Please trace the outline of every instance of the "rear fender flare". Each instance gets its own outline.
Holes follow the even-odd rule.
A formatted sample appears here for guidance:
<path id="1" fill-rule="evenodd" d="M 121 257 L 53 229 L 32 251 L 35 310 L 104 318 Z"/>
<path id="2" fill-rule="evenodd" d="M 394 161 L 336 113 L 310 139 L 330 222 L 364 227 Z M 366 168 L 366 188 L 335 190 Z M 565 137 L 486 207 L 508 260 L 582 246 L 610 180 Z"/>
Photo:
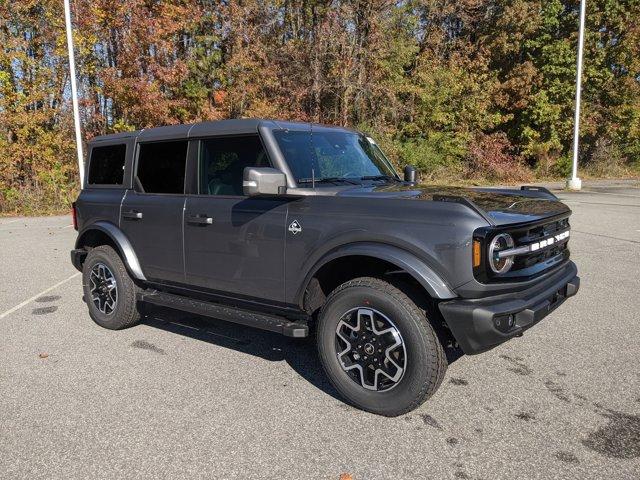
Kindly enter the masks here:
<path id="1" fill-rule="evenodd" d="M 94 231 L 100 231 L 110 237 L 118 249 L 120 254 L 123 259 L 128 270 L 136 279 L 144 281 L 146 278 L 143 273 L 137 256 L 130 242 L 124 233 L 115 225 L 106 221 L 99 221 L 89 225 L 79 234 L 75 247 L 77 249 L 84 247 L 84 240 L 89 232 Z"/>

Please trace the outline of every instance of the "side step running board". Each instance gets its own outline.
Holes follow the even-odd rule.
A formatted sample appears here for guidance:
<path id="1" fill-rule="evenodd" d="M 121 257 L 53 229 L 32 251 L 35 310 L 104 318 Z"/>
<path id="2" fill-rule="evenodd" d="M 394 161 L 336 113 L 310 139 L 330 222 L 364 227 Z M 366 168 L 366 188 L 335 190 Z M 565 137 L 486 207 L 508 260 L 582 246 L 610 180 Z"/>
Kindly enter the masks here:
<path id="1" fill-rule="evenodd" d="M 136 300 L 152 304 L 189 312 L 247 326 L 279 333 L 286 336 L 299 338 L 308 336 L 309 332 L 308 325 L 300 322 L 293 322 L 283 317 L 239 309 L 215 303 L 192 299 L 178 295 L 155 291 L 139 292 Z"/>

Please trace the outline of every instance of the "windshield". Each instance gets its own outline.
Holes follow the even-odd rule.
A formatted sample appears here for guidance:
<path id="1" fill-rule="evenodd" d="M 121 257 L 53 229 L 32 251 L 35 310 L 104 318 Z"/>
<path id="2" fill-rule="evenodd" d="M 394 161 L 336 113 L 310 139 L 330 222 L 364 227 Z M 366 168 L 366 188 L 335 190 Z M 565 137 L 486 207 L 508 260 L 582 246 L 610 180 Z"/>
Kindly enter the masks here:
<path id="1" fill-rule="evenodd" d="M 329 180 L 336 181 L 343 179 L 347 181 L 373 179 L 377 177 L 390 177 L 397 180 L 395 171 L 382 152 L 373 141 L 361 134 L 342 131 L 321 131 L 317 132 L 303 131 L 275 130 L 274 135 L 289 166 L 298 183 L 310 183 L 313 177 L 317 181 Z"/>

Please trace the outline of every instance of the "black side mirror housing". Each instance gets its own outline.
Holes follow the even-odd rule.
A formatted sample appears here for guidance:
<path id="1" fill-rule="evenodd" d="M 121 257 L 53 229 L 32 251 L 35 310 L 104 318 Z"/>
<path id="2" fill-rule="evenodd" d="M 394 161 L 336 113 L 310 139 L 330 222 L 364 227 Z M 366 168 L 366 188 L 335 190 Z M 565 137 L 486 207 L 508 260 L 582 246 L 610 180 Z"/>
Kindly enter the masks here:
<path id="1" fill-rule="evenodd" d="M 410 165 L 408 165 L 404 167 L 404 180 L 405 182 L 414 183 L 416 182 L 416 171 L 414 167 Z"/>

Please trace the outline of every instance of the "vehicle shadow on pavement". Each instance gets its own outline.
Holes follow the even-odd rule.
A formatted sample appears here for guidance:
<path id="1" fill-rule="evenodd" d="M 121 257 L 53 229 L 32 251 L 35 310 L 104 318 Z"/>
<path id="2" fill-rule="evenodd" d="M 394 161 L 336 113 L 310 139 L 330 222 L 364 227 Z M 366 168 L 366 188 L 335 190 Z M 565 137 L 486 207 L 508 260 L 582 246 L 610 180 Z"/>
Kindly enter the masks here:
<path id="1" fill-rule="evenodd" d="M 289 338 L 275 333 L 238 325 L 220 320 L 152 305 L 144 305 L 142 324 L 165 331 L 205 342 L 217 346 L 234 350 L 270 361 L 279 362 L 284 361 L 303 378 L 320 390 L 343 402 L 338 394 L 326 377 L 320 364 L 313 337 L 300 339 Z"/>

